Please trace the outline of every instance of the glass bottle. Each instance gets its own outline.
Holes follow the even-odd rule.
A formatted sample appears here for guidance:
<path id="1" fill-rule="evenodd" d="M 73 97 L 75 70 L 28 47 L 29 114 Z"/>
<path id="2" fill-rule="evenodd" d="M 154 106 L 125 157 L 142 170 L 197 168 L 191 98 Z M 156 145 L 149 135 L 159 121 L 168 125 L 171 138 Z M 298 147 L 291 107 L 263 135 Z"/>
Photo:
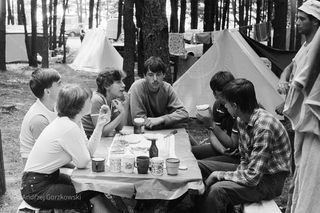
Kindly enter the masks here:
<path id="1" fill-rule="evenodd" d="M 152 139 L 151 141 L 151 145 L 149 149 L 149 156 L 150 158 L 157 157 L 158 157 L 158 149 L 156 145 L 156 139 Z"/>

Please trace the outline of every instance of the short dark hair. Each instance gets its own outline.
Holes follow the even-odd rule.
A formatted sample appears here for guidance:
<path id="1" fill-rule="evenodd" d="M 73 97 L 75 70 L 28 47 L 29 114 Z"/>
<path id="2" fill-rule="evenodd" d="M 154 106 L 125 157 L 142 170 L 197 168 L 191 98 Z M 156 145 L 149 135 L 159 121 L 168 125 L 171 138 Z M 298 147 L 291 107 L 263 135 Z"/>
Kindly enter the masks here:
<path id="1" fill-rule="evenodd" d="M 227 71 L 219 71 L 211 78 L 210 83 L 210 87 L 212 91 L 222 91 L 224 86 L 231 81 L 235 79 L 231 72 Z"/>
<path id="2" fill-rule="evenodd" d="M 151 72 L 156 73 L 162 72 L 164 75 L 166 72 L 166 67 L 164 63 L 160 57 L 152 56 L 145 61 L 144 66 L 144 76 L 150 70 Z"/>
<path id="3" fill-rule="evenodd" d="M 235 79 L 227 84 L 223 89 L 222 97 L 231 103 L 236 103 L 242 112 L 247 113 L 251 113 L 255 110 L 253 109 L 259 108 L 259 106 L 256 99 L 256 96 L 253 83 L 250 81 L 246 79 Z"/>
<path id="4" fill-rule="evenodd" d="M 97 91 L 105 96 L 106 92 L 106 87 L 107 87 L 111 86 L 114 82 L 115 81 L 119 81 L 126 76 L 124 72 L 122 70 L 114 69 L 105 69 L 99 73 L 96 79 L 97 89 Z"/>
<path id="5" fill-rule="evenodd" d="M 32 74 L 29 82 L 29 86 L 31 90 L 36 97 L 40 99 L 42 98 L 44 94 L 44 90 L 51 87 L 53 83 L 53 82 L 57 82 L 59 81 L 61 77 L 57 70 L 51 69 L 36 69 Z"/>
<path id="6" fill-rule="evenodd" d="M 92 91 L 88 88 L 86 87 L 82 87 L 76 84 L 68 84 L 63 86 L 58 95 L 57 108 L 58 116 L 61 117 L 65 116 L 71 118 L 69 119 L 73 119 L 82 109 L 87 99 L 91 99 L 92 95 Z"/>

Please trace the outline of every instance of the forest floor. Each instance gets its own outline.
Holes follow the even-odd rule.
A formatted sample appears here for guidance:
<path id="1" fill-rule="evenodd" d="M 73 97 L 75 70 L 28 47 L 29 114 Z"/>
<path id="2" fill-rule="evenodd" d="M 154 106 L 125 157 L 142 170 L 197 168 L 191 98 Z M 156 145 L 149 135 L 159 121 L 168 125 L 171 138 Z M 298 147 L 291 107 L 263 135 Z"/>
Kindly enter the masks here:
<path id="1" fill-rule="evenodd" d="M 0 212 L 10 213 L 16 212 L 22 200 L 20 192 L 21 177 L 23 168 L 19 150 L 19 135 L 21 123 L 26 113 L 35 100 L 35 98 L 29 88 L 28 82 L 32 72 L 35 68 L 29 67 L 28 64 L 7 64 L 7 72 L 0 72 L 0 125 L 4 163 L 6 184 L 6 193 L 0 197 Z M 56 69 L 62 76 L 62 81 L 66 83 L 76 83 L 88 86 L 90 88 L 95 88 L 95 81 L 96 73 L 83 72 L 75 71 L 67 65 L 72 62 L 77 51 L 70 49 L 67 59 L 67 64 L 63 64 L 54 62 L 50 62 L 50 68 Z M 207 137 L 207 132 L 199 123 L 194 120 L 190 120 L 188 130 L 194 137 L 200 141 Z M 287 198 L 288 184 L 286 184 L 282 194 L 276 201 L 280 207 L 284 208 Z M 185 201 L 181 205 L 190 206 L 190 201 Z M 179 210 L 186 209 L 183 207 Z"/>

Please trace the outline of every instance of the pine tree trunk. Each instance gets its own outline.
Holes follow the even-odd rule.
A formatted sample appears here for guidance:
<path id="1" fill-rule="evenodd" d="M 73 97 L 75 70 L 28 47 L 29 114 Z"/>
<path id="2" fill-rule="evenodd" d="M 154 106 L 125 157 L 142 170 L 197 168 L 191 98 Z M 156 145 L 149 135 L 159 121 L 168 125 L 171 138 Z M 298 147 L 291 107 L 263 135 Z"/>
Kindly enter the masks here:
<path id="1" fill-rule="evenodd" d="M 273 4 L 273 0 L 267 0 L 267 20 L 270 24 L 272 22 L 272 18 Z M 271 34 L 268 39 L 268 46 L 271 46 Z"/>
<path id="2" fill-rule="evenodd" d="M 300 49 L 301 45 L 301 34 L 300 33 L 296 33 L 296 46 L 295 44 L 296 50 Z M 302 5 L 303 1 L 304 0 L 298 0 L 297 3 L 297 8 L 298 8 Z"/>
<path id="3" fill-rule="evenodd" d="M 7 3 L 8 17 L 7 21 L 8 25 L 12 24 L 10 25 L 14 25 L 14 19 L 11 8 L 10 0 L 7 0 Z"/>
<path id="4" fill-rule="evenodd" d="M 97 0 L 96 11 L 96 17 L 95 15 L 96 23 L 96 28 L 98 28 L 99 24 L 99 8 L 100 0 Z"/>
<path id="5" fill-rule="evenodd" d="M 31 57 L 29 62 L 29 66 L 36 67 L 37 67 L 37 20 L 36 16 L 37 12 L 37 0 L 31 0 L 31 27 L 32 31 L 31 40 Z"/>
<path id="6" fill-rule="evenodd" d="M 48 54 L 48 26 L 47 21 L 48 23 L 47 14 L 47 0 L 42 0 L 42 9 L 43 27 L 43 37 L 42 54 L 42 68 L 47 68 L 49 67 Z"/>
<path id="7" fill-rule="evenodd" d="M 198 27 L 198 0 L 190 0 L 191 2 L 191 29 L 197 29 Z"/>
<path id="8" fill-rule="evenodd" d="M 186 0 L 181 0 L 180 20 L 179 33 L 184 33 L 185 31 L 185 23 L 186 7 Z"/>
<path id="9" fill-rule="evenodd" d="M 228 28 L 227 23 L 226 25 L 227 16 L 229 9 L 230 4 L 230 0 L 225 0 L 224 3 L 223 9 L 222 20 L 222 29 Z"/>
<path id="10" fill-rule="evenodd" d="M 30 42 L 27 30 L 26 19 L 24 4 L 24 1 L 23 0 L 19 0 L 19 4 L 21 8 L 20 7 L 21 11 L 21 17 L 24 28 L 25 42 L 26 49 L 29 63 L 30 63 L 31 59 L 31 57 Z"/>
<path id="11" fill-rule="evenodd" d="M 293 51 L 294 49 L 295 51 L 295 22 L 296 8 L 297 10 L 296 5 L 296 1 L 294 0 L 290 0 L 290 17 L 291 15 L 290 22 L 290 42 L 289 49 Z"/>
<path id="12" fill-rule="evenodd" d="M 215 16 L 214 11 L 215 7 L 214 6 L 215 3 L 211 0 L 205 0 L 204 3 L 205 4 L 204 11 L 204 30 L 205 32 L 209 32 L 214 30 L 214 20 Z M 212 44 L 204 44 L 203 47 L 203 53 L 204 53 L 209 49 Z"/>
<path id="13" fill-rule="evenodd" d="M 138 31 L 137 44 L 137 51 L 138 59 L 137 57 L 138 69 L 138 75 L 143 78 L 144 57 L 143 33 L 142 28 L 143 28 L 142 23 L 142 18 L 144 11 L 144 0 L 135 0 L 136 15 L 136 19 Z"/>
<path id="14" fill-rule="evenodd" d="M 20 10 L 22 10 L 21 7 L 22 7 L 21 4 L 22 0 L 17 0 L 17 15 L 18 25 L 23 25 L 22 11 Z"/>
<path id="15" fill-rule="evenodd" d="M 68 7 L 68 0 L 63 0 L 63 19 L 60 32 L 60 37 L 59 39 L 60 41 L 60 38 L 62 38 L 63 52 L 63 58 L 62 63 L 66 63 L 66 49 L 65 32 L 65 18 L 66 10 Z M 61 34 L 61 32 L 62 32 L 64 33 Z M 61 45 L 61 41 L 60 44 L 58 45 Z"/>
<path id="16" fill-rule="evenodd" d="M 0 71 L 6 71 L 6 21 L 5 23 L 6 17 L 6 2 L 4 1 L 0 1 Z"/>
<path id="17" fill-rule="evenodd" d="M 261 10 L 262 2 L 258 0 L 259 1 L 256 1 L 257 8 L 256 17 L 256 24 L 259 24 L 261 21 Z"/>
<path id="18" fill-rule="evenodd" d="M 171 5 L 171 9 L 170 24 L 170 32 L 174 33 L 178 32 L 178 14 L 177 16 L 178 10 L 178 1 L 176 0 L 170 0 Z"/>
<path id="19" fill-rule="evenodd" d="M 53 30 L 52 37 L 53 43 L 52 48 L 54 51 L 57 47 L 57 1 L 59 0 L 53 0 Z"/>
<path id="20" fill-rule="evenodd" d="M 123 59 L 124 57 L 123 65 L 123 69 L 126 73 L 127 75 L 125 79 L 124 78 L 124 82 L 126 86 L 126 90 L 129 90 L 130 87 L 134 81 L 134 77 L 135 49 L 136 38 L 135 33 L 135 26 L 133 20 L 133 16 L 134 0 L 125 0 L 124 5 L 124 52 Z"/>
<path id="21" fill-rule="evenodd" d="M 122 25 L 123 8 L 123 0 L 119 0 L 118 5 L 118 19 L 117 34 L 117 41 L 119 38 L 121 33 Z"/>
<path id="22" fill-rule="evenodd" d="M 94 4 L 94 0 L 89 0 L 89 29 L 92 29 L 93 25 L 93 12 Z"/>
<path id="23" fill-rule="evenodd" d="M 53 22 L 53 11 L 52 4 L 53 4 L 52 0 L 49 0 L 49 49 L 52 50 L 53 48 L 53 34 L 52 36 L 53 28 L 52 24 Z"/>
<path id="24" fill-rule="evenodd" d="M 149 0 L 144 2 L 144 6 L 145 10 L 144 15 L 142 19 L 143 29 L 142 27 L 143 33 L 143 42 L 144 46 L 145 60 L 152 56 L 156 56 L 161 57 L 167 68 L 165 79 L 167 82 L 171 83 L 172 81 L 169 58 L 168 39 L 168 26 L 166 14 L 166 0 Z"/>
<path id="25" fill-rule="evenodd" d="M 288 4 L 287 0 L 276 0 L 278 1 L 274 1 L 275 11 L 274 20 L 278 20 L 273 22 L 274 33 L 273 42 L 273 46 L 274 48 L 285 49 L 286 47 L 286 34 L 287 16 L 287 12 Z"/>

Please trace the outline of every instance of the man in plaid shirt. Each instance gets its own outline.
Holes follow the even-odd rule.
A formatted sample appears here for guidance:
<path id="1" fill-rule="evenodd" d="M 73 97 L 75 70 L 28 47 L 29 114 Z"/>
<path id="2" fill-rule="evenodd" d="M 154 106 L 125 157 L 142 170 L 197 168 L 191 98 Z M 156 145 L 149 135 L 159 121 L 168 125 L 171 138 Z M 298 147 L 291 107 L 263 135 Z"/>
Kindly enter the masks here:
<path id="1" fill-rule="evenodd" d="M 225 101 L 225 106 L 230 114 L 237 118 L 239 133 L 239 151 L 241 156 L 241 160 L 240 164 L 235 171 L 214 171 L 205 181 L 207 189 L 201 204 L 201 212 L 212 212 L 216 213 L 233 212 L 233 205 L 244 203 L 258 202 L 262 200 L 270 200 L 280 195 L 286 178 L 289 173 L 290 167 L 290 142 L 286 131 L 282 124 L 270 113 L 260 108 L 257 102 L 253 84 L 249 81 L 245 79 L 236 79 L 227 84 L 223 90 L 223 94 Z"/>

